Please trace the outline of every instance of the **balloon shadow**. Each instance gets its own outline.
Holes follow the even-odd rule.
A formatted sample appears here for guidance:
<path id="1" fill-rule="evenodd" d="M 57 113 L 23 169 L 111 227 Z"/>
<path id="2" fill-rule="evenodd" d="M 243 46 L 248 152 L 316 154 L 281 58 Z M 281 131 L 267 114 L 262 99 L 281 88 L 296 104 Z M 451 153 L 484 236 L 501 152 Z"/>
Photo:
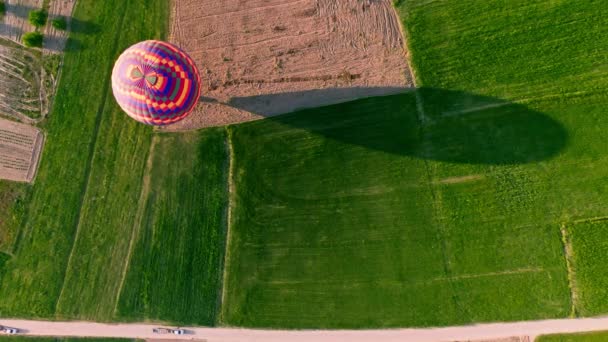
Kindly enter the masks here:
<path id="1" fill-rule="evenodd" d="M 253 125 L 264 124 L 264 121 L 300 129 L 344 143 L 393 154 L 458 163 L 507 165 L 536 162 L 552 158 L 566 147 L 569 135 L 562 125 L 551 117 L 522 105 L 495 98 L 458 91 L 430 88 L 422 88 L 415 91 L 393 95 L 367 98 L 325 107 L 304 110 L 284 115 L 271 117 L 261 122 L 249 123 Z M 243 104 L 249 103 L 248 99 L 238 98 L 230 101 L 229 105 L 263 115 L 267 115 Z M 267 103 L 288 101 L 294 94 L 284 94 L 262 95 Z M 420 100 L 424 105 L 418 106 Z"/>

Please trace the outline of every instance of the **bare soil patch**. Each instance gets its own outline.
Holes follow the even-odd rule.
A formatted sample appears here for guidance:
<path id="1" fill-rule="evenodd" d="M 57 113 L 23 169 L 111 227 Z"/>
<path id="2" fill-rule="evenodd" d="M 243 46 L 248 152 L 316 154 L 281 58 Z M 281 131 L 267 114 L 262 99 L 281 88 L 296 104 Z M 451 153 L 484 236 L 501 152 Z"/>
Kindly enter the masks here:
<path id="1" fill-rule="evenodd" d="M 285 113 L 299 109 L 342 102 L 362 97 L 392 94 L 412 87 L 412 78 L 407 63 L 403 37 L 397 15 L 389 0 L 174 0 L 170 40 L 185 50 L 195 61 L 201 71 L 203 97 L 192 115 L 183 121 L 170 126 L 167 130 L 184 130 L 242 122 Z"/>
<path id="2" fill-rule="evenodd" d="M 31 126 L 17 123 L 4 119 L 0 119 L 0 179 L 25 182 L 32 182 L 35 176 L 44 141 L 44 137 L 40 130 Z"/>

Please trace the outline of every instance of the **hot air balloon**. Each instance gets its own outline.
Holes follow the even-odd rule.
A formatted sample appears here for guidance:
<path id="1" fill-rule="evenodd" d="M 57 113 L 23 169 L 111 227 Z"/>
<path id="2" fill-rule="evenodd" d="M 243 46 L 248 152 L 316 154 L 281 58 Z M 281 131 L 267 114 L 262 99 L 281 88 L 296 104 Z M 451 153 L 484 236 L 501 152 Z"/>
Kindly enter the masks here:
<path id="1" fill-rule="evenodd" d="M 195 106 L 200 96 L 200 76 L 194 63 L 188 55 L 176 46 L 163 41 L 148 40 L 136 44 L 124 51 L 115 63 L 112 74 L 112 87 L 113 93 L 120 107 L 132 118 L 145 124 L 159 126 L 175 123 L 189 115 Z"/>

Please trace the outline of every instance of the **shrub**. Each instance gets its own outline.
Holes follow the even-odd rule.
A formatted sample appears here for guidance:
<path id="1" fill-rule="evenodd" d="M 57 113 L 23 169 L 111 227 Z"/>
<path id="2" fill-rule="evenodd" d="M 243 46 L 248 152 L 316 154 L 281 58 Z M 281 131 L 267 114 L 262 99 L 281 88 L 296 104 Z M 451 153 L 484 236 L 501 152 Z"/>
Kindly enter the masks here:
<path id="1" fill-rule="evenodd" d="M 34 32 L 29 32 L 23 35 L 22 40 L 26 47 L 42 47 L 43 40 L 43 36 L 42 33 L 36 31 Z"/>
<path id="2" fill-rule="evenodd" d="M 28 17 L 30 24 L 31 24 L 37 28 L 42 27 L 46 24 L 48 17 L 48 15 L 46 11 L 42 9 L 39 10 L 29 11 L 29 17 Z"/>
<path id="3" fill-rule="evenodd" d="M 55 29 L 60 30 L 66 30 L 67 26 L 67 22 L 65 18 L 66 17 L 57 17 L 51 21 L 51 24 Z"/>
<path id="4" fill-rule="evenodd" d="M 6 9 L 4 1 L 0 1 L 0 15 L 4 15 L 6 11 Z"/>

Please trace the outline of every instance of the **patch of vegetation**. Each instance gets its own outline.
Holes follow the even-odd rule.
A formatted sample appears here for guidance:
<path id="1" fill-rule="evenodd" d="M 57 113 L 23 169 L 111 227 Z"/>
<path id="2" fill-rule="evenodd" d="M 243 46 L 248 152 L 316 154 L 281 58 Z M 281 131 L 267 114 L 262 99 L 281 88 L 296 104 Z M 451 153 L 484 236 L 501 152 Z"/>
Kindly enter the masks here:
<path id="1" fill-rule="evenodd" d="M 5 15 L 6 11 L 6 6 L 4 2 L 5 1 L 0 1 L 0 15 Z"/>
<path id="2" fill-rule="evenodd" d="M 61 17 L 54 18 L 51 22 L 52 27 L 53 27 L 58 30 L 62 30 L 62 31 L 67 29 L 67 21 L 65 17 L 61 16 Z"/>
<path id="3" fill-rule="evenodd" d="M 48 13 L 47 11 L 43 9 L 38 9 L 40 10 L 34 10 L 29 12 L 28 16 L 28 20 L 31 25 L 37 27 L 35 28 L 40 28 L 46 25 L 48 18 Z"/>
<path id="4" fill-rule="evenodd" d="M 39 318 L 78 317 L 109 320 L 113 313 L 127 253 L 140 191 L 152 129 L 128 120 L 112 98 L 108 76 L 118 53 L 137 41 L 163 37 L 165 26 L 157 24 L 166 21 L 168 3 L 162 0 L 104 1 L 82 0 L 77 5 L 73 14 L 76 19 L 106 28 L 93 33 L 72 32 L 71 36 L 86 46 L 96 48 L 72 49 L 65 52 L 65 67 L 60 80 L 52 114 L 44 126 L 47 133 L 47 143 L 30 199 L 27 204 L 28 216 L 23 228 L 23 237 L 13 258 L 5 264 L 6 272 L 0 286 L 0 310 L 4 316 L 35 317 Z M 123 23 L 128 23 L 130 30 L 121 30 Z M 65 297 L 59 297 L 65 285 Z M 145 11 L 148 15 L 143 17 L 139 14 Z M 73 252 L 72 263 L 67 263 Z M 92 78 L 102 82 L 91 82 Z M 117 11 L 124 15 L 116 16 Z"/>
<path id="5" fill-rule="evenodd" d="M 117 314 L 119 318 L 137 321 L 144 320 L 177 322 L 181 324 L 212 325 L 216 323 L 225 235 L 225 222 L 227 195 L 227 155 L 224 129 L 209 129 L 198 132 L 155 136 L 157 142 L 153 150 L 152 171 L 148 174 L 149 192 L 139 205 L 145 206 L 128 271 L 120 298 Z"/>
<path id="6" fill-rule="evenodd" d="M 42 33 L 35 31 L 34 32 L 30 32 L 26 33 L 22 36 L 22 40 L 24 44 L 26 47 L 30 47 L 41 48 L 43 43 L 43 39 L 44 37 Z"/>
<path id="7" fill-rule="evenodd" d="M 608 332 L 591 332 L 589 333 L 563 334 L 546 335 L 540 336 L 534 342 L 603 342 L 608 340 Z"/>
<path id="8" fill-rule="evenodd" d="M 21 224 L 25 215 L 25 206 L 27 194 L 29 187 L 25 184 L 0 180 L 0 217 L 2 218 L 0 221 L 0 251 L 5 252 L 12 252 L 14 245 L 17 240 Z"/>
<path id="9" fill-rule="evenodd" d="M 575 308 L 578 314 L 585 316 L 593 316 L 602 314 L 608 312 L 608 222 L 604 221 L 592 222 L 574 224 L 568 227 L 568 235 L 572 248 L 573 269 L 576 281 L 575 288 L 577 296 L 577 307 Z"/>

